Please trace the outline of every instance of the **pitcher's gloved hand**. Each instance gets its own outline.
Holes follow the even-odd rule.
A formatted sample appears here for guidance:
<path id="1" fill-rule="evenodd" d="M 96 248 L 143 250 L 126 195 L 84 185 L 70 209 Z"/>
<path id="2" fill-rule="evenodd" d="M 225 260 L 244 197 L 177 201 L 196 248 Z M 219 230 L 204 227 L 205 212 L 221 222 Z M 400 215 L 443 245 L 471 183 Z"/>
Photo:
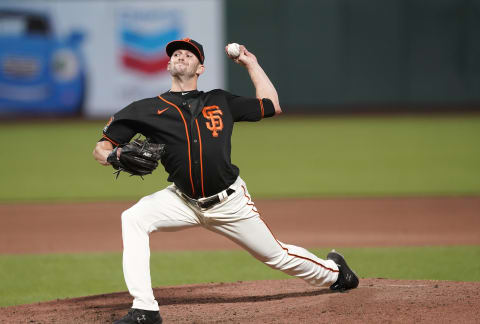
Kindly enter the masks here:
<path id="1" fill-rule="evenodd" d="M 161 144 L 151 143 L 148 138 L 144 140 L 136 139 L 129 143 L 118 146 L 110 153 L 106 161 L 111 164 L 116 171 L 117 179 L 121 170 L 132 175 L 144 177 L 142 176 L 150 174 L 158 167 L 158 161 L 161 159 L 165 152 L 165 144 Z M 118 151 L 121 147 L 120 155 L 118 157 Z"/>

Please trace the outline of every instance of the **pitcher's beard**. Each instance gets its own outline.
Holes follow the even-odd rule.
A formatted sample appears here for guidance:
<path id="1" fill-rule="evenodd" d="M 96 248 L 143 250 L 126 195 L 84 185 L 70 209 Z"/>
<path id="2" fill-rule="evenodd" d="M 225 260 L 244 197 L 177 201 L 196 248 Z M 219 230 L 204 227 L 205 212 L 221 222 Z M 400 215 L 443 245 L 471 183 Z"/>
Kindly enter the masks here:
<path id="1" fill-rule="evenodd" d="M 193 71 L 189 71 L 187 68 L 181 69 L 177 69 L 175 66 L 174 68 L 169 70 L 172 77 L 185 78 L 191 78 L 195 76 L 197 74 Z"/>

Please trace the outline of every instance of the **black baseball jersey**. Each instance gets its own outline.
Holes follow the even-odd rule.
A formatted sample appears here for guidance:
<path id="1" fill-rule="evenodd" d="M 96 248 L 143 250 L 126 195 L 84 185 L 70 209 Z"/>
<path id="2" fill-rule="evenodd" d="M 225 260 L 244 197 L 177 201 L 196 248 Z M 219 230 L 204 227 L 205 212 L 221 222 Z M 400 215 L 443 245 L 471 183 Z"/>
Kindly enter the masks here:
<path id="1" fill-rule="evenodd" d="M 117 145 L 129 142 L 135 134 L 140 133 L 156 143 L 166 143 L 166 152 L 161 162 L 169 175 L 168 181 L 173 182 L 184 193 L 193 198 L 207 197 L 224 190 L 235 181 L 239 174 L 239 169 L 231 163 L 231 138 L 234 122 L 241 121 L 257 121 L 275 114 L 273 103 L 268 99 L 247 98 L 234 95 L 226 91 L 218 89 L 207 92 L 197 91 L 191 91 L 187 93 L 167 92 L 157 97 L 149 98 L 134 102 L 115 114 L 103 130 L 103 139 Z"/>

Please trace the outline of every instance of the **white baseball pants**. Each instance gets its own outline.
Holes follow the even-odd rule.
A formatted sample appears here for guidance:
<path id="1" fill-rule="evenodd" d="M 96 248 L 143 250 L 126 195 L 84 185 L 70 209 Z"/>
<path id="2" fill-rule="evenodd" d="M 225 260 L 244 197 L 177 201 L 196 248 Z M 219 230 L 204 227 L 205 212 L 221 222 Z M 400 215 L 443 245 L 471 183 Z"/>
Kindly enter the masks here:
<path id="1" fill-rule="evenodd" d="M 151 284 L 149 234 L 155 231 L 174 231 L 196 226 L 202 226 L 207 229 L 220 234 L 232 240 L 248 251 L 253 256 L 273 269 L 277 269 L 287 274 L 298 277 L 315 286 L 327 286 L 333 284 L 338 278 L 338 267 L 333 261 L 320 259 L 305 249 L 297 246 L 285 244 L 277 240 L 263 221 L 251 199 L 243 180 L 239 177 L 234 184 L 229 187 L 236 191 L 225 200 L 205 211 L 193 206 L 185 201 L 179 194 L 175 185 L 171 185 L 163 190 L 142 198 L 138 203 L 122 213 L 122 232 L 124 249 L 123 254 L 123 268 L 125 280 L 130 294 L 134 297 L 133 308 L 155 311 L 159 309 L 158 304 L 154 297 Z"/>

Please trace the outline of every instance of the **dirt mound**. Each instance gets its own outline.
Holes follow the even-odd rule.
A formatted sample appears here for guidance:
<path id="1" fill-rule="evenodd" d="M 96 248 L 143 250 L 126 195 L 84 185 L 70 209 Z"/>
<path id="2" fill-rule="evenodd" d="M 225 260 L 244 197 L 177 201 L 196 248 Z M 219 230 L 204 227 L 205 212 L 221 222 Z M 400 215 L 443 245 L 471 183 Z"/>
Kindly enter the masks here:
<path id="1" fill-rule="evenodd" d="M 408 322 L 475 323 L 480 317 L 480 282 L 416 281 L 378 279 L 362 279 L 359 288 L 345 293 L 335 293 L 325 288 L 321 289 L 310 286 L 297 279 L 281 280 L 227 283 L 217 283 L 156 288 L 155 295 L 161 306 L 161 312 L 165 323 L 310 323 L 354 322 L 373 323 L 386 322 L 403 323 Z M 109 323 L 123 316 L 131 305 L 131 298 L 126 292 L 0 308 L 0 323 L 63 323 Z"/>

